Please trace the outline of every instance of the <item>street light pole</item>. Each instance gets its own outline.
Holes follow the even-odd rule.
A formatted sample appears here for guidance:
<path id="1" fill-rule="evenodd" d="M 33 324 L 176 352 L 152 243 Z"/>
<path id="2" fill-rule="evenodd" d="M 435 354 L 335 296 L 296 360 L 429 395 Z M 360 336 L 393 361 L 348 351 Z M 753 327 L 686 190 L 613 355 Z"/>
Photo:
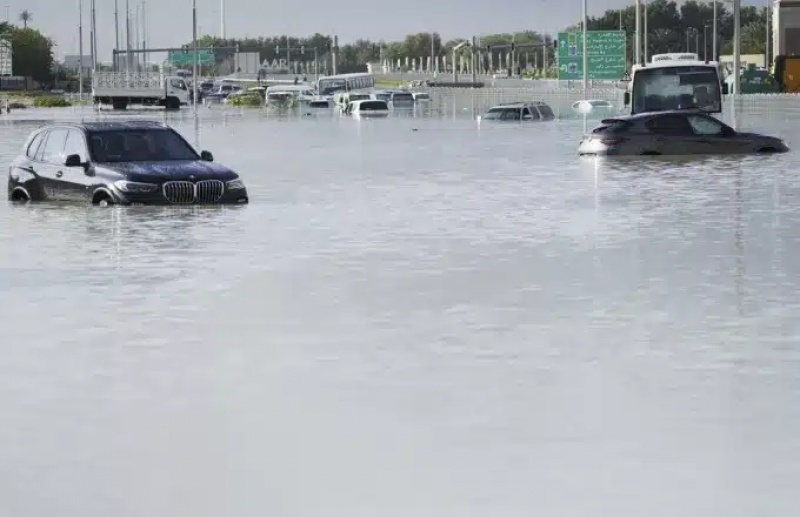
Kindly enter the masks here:
<path id="1" fill-rule="evenodd" d="M 635 64 L 640 65 L 641 63 L 641 0 L 635 0 L 635 22 L 634 45 L 634 54 Z"/>
<path id="2" fill-rule="evenodd" d="M 584 98 L 589 87 L 588 66 L 588 55 L 587 51 L 588 45 L 587 39 L 588 31 L 587 23 L 588 13 L 587 0 L 582 0 L 582 57 L 583 79 Z"/>
<path id="3" fill-rule="evenodd" d="M 717 50 L 717 34 L 718 4 L 717 0 L 713 0 L 713 11 L 712 34 L 712 60 L 715 61 L 718 59 Z"/>
<path id="4" fill-rule="evenodd" d="M 458 69 L 456 65 L 456 55 L 458 50 L 469 43 L 465 41 L 460 43 L 453 48 L 452 55 L 453 78 L 453 82 L 458 82 Z"/>
<path id="5" fill-rule="evenodd" d="M 708 30 L 709 26 L 707 23 L 704 27 L 703 33 L 704 37 L 703 39 L 704 45 L 704 50 L 703 54 L 704 58 L 704 61 L 708 62 L 708 55 L 707 34 L 707 28 Z"/>
<path id="6" fill-rule="evenodd" d="M 84 73 L 83 54 L 83 25 L 82 21 L 83 11 L 82 5 L 84 0 L 78 0 L 79 22 L 78 28 L 79 50 L 79 98 L 79 102 L 83 105 L 83 96 L 84 84 L 83 77 Z"/>
<path id="7" fill-rule="evenodd" d="M 193 37 L 193 64 L 192 87 L 193 91 L 192 100 L 193 110 L 196 115 L 197 111 L 198 81 L 198 65 L 197 42 L 197 13 L 196 0 L 192 0 L 192 21 L 193 25 L 192 29 Z"/>
<path id="8" fill-rule="evenodd" d="M 740 93 L 741 79 L 741 56 L 740 52 L 741 24 L 740 14 L 741 8 L 741 0 L 733 0 L 734 30 L 733 52 L 734 84 L 734 92 L 737 97 Z"/>
<path id="9" fill-rule="evenodd" d="M 769 56 L 770 58 L 771 20 L 770 21 L 771 14 L 771 6 L 768 0 L 766 8 L 765 23 L 765 51 L 764 53 L 765 57 L 764 66 L 768 71 L 770 67 L 770 63 Z"/>
<path id="10" fill-rule="evenodd" d="M 114 50 L 118 51 L 120 46 L 119 23 L 118 0 L 114 0 L 114 9 L 115 31 L 115 45 Z M 118 55 L 115 51 L 113 58 L 114 56 L 113 71 L 119 71 L 118 63 L 119 59 Z"/>

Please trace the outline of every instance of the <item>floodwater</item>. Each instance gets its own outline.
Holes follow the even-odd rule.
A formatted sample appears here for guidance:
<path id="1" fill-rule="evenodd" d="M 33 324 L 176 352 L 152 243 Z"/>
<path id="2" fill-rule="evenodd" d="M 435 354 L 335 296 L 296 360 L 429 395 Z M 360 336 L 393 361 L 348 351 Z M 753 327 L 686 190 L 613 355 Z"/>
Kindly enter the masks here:
<path id="1" fill-rule="evenodd" d="M 501 126 L 460 119 L 405 117 L 366 121 L 335 117 L 283 119 L 203 108 L 198 125 L 186 113 L 169 122 L 246 178 L 252 204 L 228 209 L 111 208 L 0 202 L 0 293 L 3 358 L 0 365 L 0 513 L 11 516 L 152 517 L 481 516 L 796 516 L 800 503 L 800 178 L 798 153 L 758 158 L 602 161 L 575 157 L 581 122 Z M 32 111 L 0 118 L 0 157 L 7 164 L 32 128 L 71 111 Z M 784 121 L 771 128 L 791 142 L 797 126 Z"/>

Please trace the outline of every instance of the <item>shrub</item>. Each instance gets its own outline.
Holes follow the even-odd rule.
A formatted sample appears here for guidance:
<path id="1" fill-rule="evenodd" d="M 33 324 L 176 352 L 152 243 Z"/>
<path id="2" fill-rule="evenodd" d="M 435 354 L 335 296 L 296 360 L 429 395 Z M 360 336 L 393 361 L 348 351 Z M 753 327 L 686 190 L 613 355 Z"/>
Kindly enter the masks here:
<path id="1" fill-rule="evenodd" d="M 70 101 L 62 97 L 37 97 L 33 99 L 33 106 L 36 107 L 48 108 L 59 107 L 68 107 L 72 105 Z"/>
<path id="2" fill-rule="evenodd" d="M 250 94 L 236 95 L 229 98 L 229 103 L 231 106 L 250 107 L 261 107 L 264 102 L 262 98 L 259 93 Z"/>

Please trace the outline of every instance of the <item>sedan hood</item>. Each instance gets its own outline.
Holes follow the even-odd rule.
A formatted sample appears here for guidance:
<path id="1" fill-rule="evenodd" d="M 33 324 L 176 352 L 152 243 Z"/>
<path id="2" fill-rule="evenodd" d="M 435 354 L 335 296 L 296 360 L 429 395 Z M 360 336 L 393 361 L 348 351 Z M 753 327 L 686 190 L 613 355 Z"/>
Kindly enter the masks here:
<path id="1" fill-rule="evenodd" d="M 229 181 L 238 177 L 236 173 L 224 166 L 211 162 L 199 160 L 195 161 L 144 162 L 107 163 L 101 164 L 101 167 L 119 174 L 129 181 L 149 183 L 156 183 L 173 180 L 189 180 L 196 181 L 214 179 Z"/>

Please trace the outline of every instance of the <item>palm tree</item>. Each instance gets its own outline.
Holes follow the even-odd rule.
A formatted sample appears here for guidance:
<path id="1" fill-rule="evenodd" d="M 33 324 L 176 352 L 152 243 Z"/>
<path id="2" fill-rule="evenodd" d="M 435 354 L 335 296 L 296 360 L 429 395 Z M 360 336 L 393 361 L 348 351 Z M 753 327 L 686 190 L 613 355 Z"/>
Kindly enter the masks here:
<path id="1" fill-rule="evenodd" d="M 28 22 L 32 19 L 32 15 L 28 10 L 24 10 L 20 13 L 19 17 L 20 21 L 22 21 L 24 29 L 25 28 L 27 28 Z"/>

